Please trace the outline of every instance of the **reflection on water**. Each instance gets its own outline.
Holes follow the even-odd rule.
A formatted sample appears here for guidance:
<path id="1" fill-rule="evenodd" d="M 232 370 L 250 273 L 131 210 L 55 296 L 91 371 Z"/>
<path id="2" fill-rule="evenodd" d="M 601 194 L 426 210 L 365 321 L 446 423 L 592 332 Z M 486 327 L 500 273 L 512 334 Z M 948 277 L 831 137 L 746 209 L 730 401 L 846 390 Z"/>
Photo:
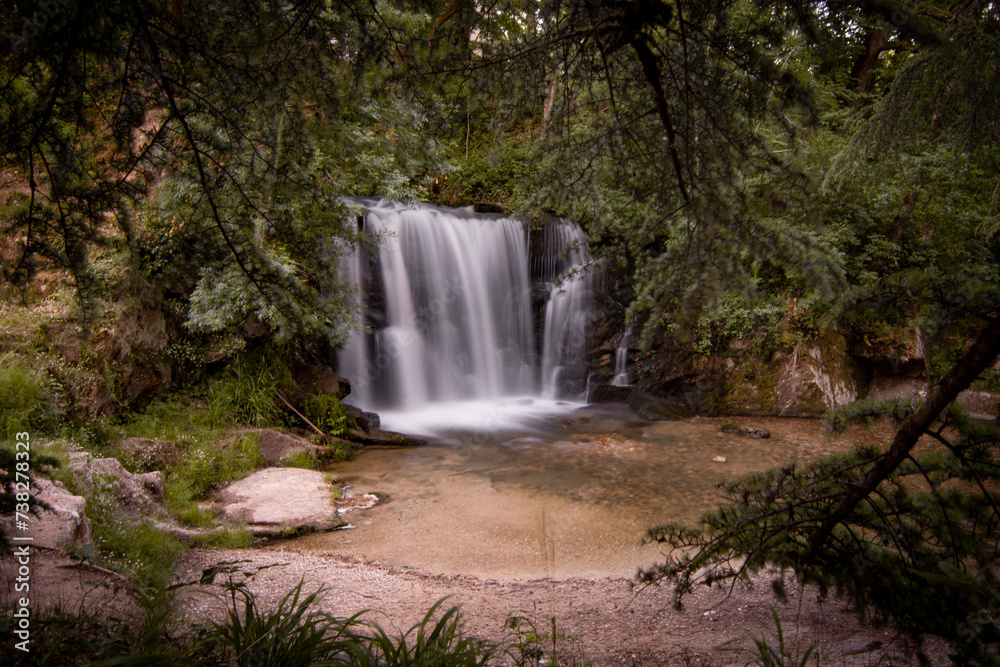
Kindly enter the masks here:
<path id="1" fill-rule="evenodd" d="M 491 429 L 439 429 L 431 445 L 415 448 L 374 448 L 363 450 L 351 461 L 332 467 L 360 492 L 382 493 L 389 500 L 362 517 L 351 515 L 357 530 L 299 538 L 297 546 L 350 553 L 369 559 L 431 571 L 489 576 L 628 576 L 660 557 L 657 546 L 640 546 L 642 535 L 652 525 L 674 521 L 694 524 L 702 513 L 720 504 L 718 484 L 722 479 L 848 449 L 861 438 L 872 443 L 878 434 L 861 433 L 833 441 L 825 439 L 822 421 L 768 418 L 748 419 L 694 418 L 682 421 L 643 422 L 622 406 L 589 406 L 546 417 L 540 415 Z M 721 426 L 729 420 L 769 428 L 773 437 L 759 440 L 723 433 Z"/>

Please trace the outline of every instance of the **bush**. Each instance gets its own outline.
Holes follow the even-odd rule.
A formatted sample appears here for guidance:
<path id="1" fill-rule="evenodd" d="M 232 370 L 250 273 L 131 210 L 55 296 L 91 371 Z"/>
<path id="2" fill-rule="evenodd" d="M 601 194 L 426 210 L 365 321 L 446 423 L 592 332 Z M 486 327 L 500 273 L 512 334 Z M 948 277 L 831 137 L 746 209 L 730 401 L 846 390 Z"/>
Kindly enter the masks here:
<path id="1" fill-rule="evenodd" d="M 16 433 L 26 431 L 36 433 L 55 424 L 58 418 L 56 407 L 44 384 L 28 369 L 19 364 L 11 354 L 0 357 L 0 441 L 13 442 Z"/>
<path id="2" fill-rule="evenodd" d="M 347 417 L 346 412 L 337 395 L 330 393 L 322 393 L 309 398 L 303 405 L 305 416 L 319 428 L 329 435 L 340 436 L 347 430 Z"/>
<path id="3" fill-rule="evenodd" d="M 209 408 L 212 422 L 217 425 L 236 422 L 259 427 L 281 426 L 283 420 L 283 412 L 278 403 L 278 390 L 287 383 L 287 370 L 278 362 L 270 363 L 241 359 L 232 363 L 223 374 L 223 378 L 211 388 Z"/>

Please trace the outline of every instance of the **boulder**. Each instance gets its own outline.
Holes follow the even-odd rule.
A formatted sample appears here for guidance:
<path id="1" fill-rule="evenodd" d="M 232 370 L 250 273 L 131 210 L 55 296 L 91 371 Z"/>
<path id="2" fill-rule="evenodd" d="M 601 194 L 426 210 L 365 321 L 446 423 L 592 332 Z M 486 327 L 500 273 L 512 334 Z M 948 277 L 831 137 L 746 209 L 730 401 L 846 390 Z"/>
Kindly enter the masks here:
<path id="1" fill-rule="evenodd" d="M 321 472 L 296 468 L 270 468 L 258 471 L 243 479 L 230 484 L 216 493 L 213 500 L 223 514 L 229 518 L 245 522 L 249 531 L 263 536 L 282 537 L 308 532 L 334 530 L 345 524 L 338 516 L 333 486 Z"/>
<path id="2" fill-rule="evenodd" d="M 427 444 L 426 440 L 409 435 L 388 431 L 384 431 L 379 429 L 375 429 L 368 432 L 363 432 L 355 430 L 350 430 L 350 435 L 355 439 L 367 445 L 374 446 L 421 446 Z"/>
<path id="3" fill-rule="evenodd" d="M 344 404 L 343 407 L 348 418 L 348 424 L 361 431 L 366 432 L 380 429 L 380 418 L 378 414 L 370 412 L 365 412 L 355 406 Z"/>
<path id="4" fill-rule="evenodd" d="M 163 498 L 164 477 L 162 472 L 156 471 L 140 474 L 129 473 L 117 459 L 111 458 L 94 459 L 89 452 L 75 452 L 70 454 L 69 468 L 74 472 L 76 482 L 85 493 L 90 491 L 99 483 L 103 489 L 112 493 L 118 502 L 128 509 L 143 510 L 158 507 Z"/>
<path id="5" fill-rule="evenodd" d="M 798 345 L 793 353 L 780 359 L 781 366 L 776 379 L 775 392 L 775 407 L 779 416 L 821 416 L 828 410 L 856 401 L 858 394 L 854 378 L 855 363 L 848 353 L 846 339 L 840 334 L 828 333 L 807 344 Z"/>
<path id="6" fill-rule="evenodd" d="M 38 509 L 37 515 L 29 515 L 27 535 L 32 537 L 32 546 L 45 547 L 56 549 L 73 544 L 82 545 L 91 541 L 90 525 L 85 513 L 86 499 L 69 492 L 61 482 L 51 480 L 40 475 L 35 475 L 32 480 L 34 491 L 34 498 L 47 507 Z M 14 515 L 0 517 L 0 524 L 8 537 L 26 534 L 16 528 Z"/>
<path id="7" fill-rule="evenodd" d="M 333 393 L 341 400 L 351 393 L 350 381 L 336 374 L 330 366 L 316 365 L 305 365 L 297 368 L 294 373 L 294 380 L 301 393 L 306 396 L 324 393 Z"/>
<path id="8" fill-rule="evenodd" d="M 588 395 L 587 402 L 592 404 L 599 403 L 629 403 L 632 397 L 633 387 L 629 386 L 618 386 L 602 383 L 594 386 Z"/>
<path id="9" fill-rule="evenodd" d="M 321 446 L 316 445 L 303 438 L 279 432 L 273 429 L 258 429 L 254 430 L 239 431 L 239 435 L 257 435 L 260 439 L 259 448 L 265 460 L 269 463 L 278 463 L 294 455 L 302 453 L 310 453 L 321 459 L 326 450 Z"/>
<path id="10" fill-rule="evenodd" d="M 635 388 L 632 393 L 629 404 L 633 411 L 641 418 L 649 421 L 672 420 L 678 420 L 690 417 L 691 413 L 681 404 L 671 400 L 653 396 Z"/>

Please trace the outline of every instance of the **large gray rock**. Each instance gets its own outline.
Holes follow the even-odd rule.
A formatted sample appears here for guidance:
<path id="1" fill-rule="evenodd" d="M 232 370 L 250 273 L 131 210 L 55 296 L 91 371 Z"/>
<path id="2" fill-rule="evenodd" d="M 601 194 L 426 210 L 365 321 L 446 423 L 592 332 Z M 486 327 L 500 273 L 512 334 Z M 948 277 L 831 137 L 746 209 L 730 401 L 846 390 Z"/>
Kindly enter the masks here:
<path id="1" fill-rule="evenodd" d="M 159 507 L 163 499 L 164 474 L 159 471 L 137 474 L 128 472 L 117 459 L 111 458 L 94 459 L 89 452 L 75 452 L 70 454 L 69 468 L 74 472 L 76 484 L 86 493 L 90 493 L 96 484 L 104 490 L 113 494 L 117 501 L 127 509 L 138 510 L 146 510 Z"/>
<path id="2" fill-rule="evenodd" d="M 302 453 L 310 453 L 321 459 L 326 451 L 323 447 L 314 444 L 303 438 L 287 434 L 271 429 L 254 429 L 239 432 L 240 435 L 256 435 L 260 438 L 259 448 L 265 460 L 270 463 L 278 463 L 294 455 Z"/>
<path id="3" fill-rule="evenodd" d="M 243 479 L 230 484 L 215 494 L 214 501 L 224 515 L 232 519 L 245 522 L 251 532 L 267 536 L 284 536 L 306 532 L 332 530 L 345 524 L 338 516 L 333 487 L 322 472 L 295 468 L 271 468 L 258 471 Z"/>
<path id="4" fill-rule="evenodd" d="M 33 497 L 47 508 L 39 508 L 36 515 L 29 515 L 27 520 L 28 532 L 16 530 L 15 516 L 0 516 L 0 524 L 8 538 L 26 534 L 33 538 L 31 545 L 56 549 L 73 544 L 82 545 L 91 541 L 90 525 L 85 513 L 86 499 L 70 493 L 62 483 L 37 475 L 32 479 Z"/>

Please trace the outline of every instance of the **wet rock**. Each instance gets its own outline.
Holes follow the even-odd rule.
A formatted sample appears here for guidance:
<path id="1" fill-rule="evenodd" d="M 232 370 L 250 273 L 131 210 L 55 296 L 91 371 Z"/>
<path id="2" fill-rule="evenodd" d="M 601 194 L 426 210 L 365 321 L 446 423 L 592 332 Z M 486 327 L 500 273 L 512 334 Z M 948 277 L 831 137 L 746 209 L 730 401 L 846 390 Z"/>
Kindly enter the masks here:
<path id="1" fill-rule="evenodd" d="M 351 435 L 366 445 L 373 446 L 422 446 L 427 444 L 426 440 L 409 435 L 388 431 L 384 431 L 379 429 L 375 429 L 368 432 L 353 431 Z"/>
<path id="2" fill-rule="evenodd" d="M 225 517 L 245 522 L 249 531 L 263 536 L 282 537 L 310 532 L 334 530 L 346 524 L 338 517 L 334 488 L 322 472 L 294 468 L 271 468 L 258 471 L 243 479 L 230 484 L 215 494 L 213 501 Z"/>
<path id="3" fill-rule="evenodd" d="M 69 492 L 61 482 L 51 480 L 40 475 L 35 475 L 31 481 L 35 492 L 34 497 L 44 508 L 39 508 L 36 515 L 28 515 L 29 535 L 33 538 L 32 545 L 56 549 L 73 544 L 82 545 L 91 541 L 90 525 L 85 513 L 86 499 Z M 23 534 L 18 531 L 14 533 L 14 515 L 0 517 L 0 524 L 8 538 L 13 534 Z"/>
<path id="4" fill-rule="evenodd" d="M 306 396 L 324 393 L 331 393 L 336 395 L 339 399 L 343 399 L 351 393 L 350 381 L 336 374 L 331 367 L 320 365 L 304 365 L 295 370 L 294 379 L 300 393 Z"/>
<path id="5" fill-rule="evenodd" d="M 104 491 L 109 492 L 127 509 L 140 510 L 158 508 L 163 499 L 164 475 L 159 471 L 137 474 L 128 472 L 116 458 L 95 459 L 88 452 L 75 452 L 70 454 L 69 468 L 74 472 L 76 482 L 86 494 L 99 484 Z"/>
<path id="6" fill-rule="evenodd" d="M 587 403 L 627 403 L 632 399 L 633 387 L 629 386 L 616 386 L 609 384 L 598 384 L 592 388 L 588 396 Z"/>
<path id="7" fill-rule="evenodd" d="M 640 418 L 652 421 L 685 419 L 691 416 L 690 412 L 681 404 L 671 400 L 653 396 L 634 388 L 629 403 L 631 408 Z"/>
<path id="8" fill-rule="evenodd" d="M 732 423 L 722 425 L 721 430 L 726 433 L 758 439 L 770 438 L 771 434 L 769 430 L 762 427 L 751 425 L 743 425 Z"/>
<path id="9" fill-rule="evenodd" d="M 343 407 L 348 418 L 349 425 L 363 432 L 368 432 L 380 429 L 380 418 L 378 414 L 370 412 L 365 412 L 354 406 L 345 404 Z"/>
<path id="10" fill-rule="evenodd" d="M 856 364 L 848 353 L 846 339 L 840 334 L 828 333 L 807 344 L 797 346 L 793 353 L 775 360 L 780 364 L 775 387 L 775 398 L 777 413 L 782 416 L 820 416 L 829 410 L 856 401 L 859 393 L 854 379 Z"/>

